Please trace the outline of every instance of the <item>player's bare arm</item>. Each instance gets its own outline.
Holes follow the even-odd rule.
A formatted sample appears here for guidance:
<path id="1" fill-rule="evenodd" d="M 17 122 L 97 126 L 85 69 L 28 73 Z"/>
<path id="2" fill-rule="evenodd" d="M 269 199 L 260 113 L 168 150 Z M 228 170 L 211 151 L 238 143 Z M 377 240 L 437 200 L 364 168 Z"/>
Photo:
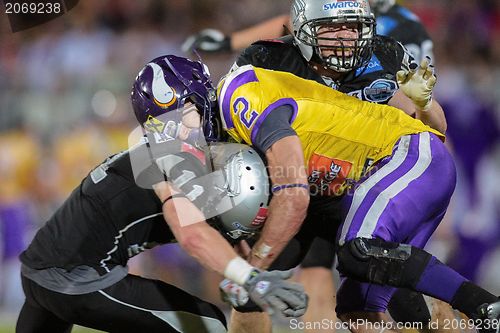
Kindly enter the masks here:
<path id="1" fill-rule="evenodd" d="M 416 117 L 426 124 L 442 133 L 446 132 L 447 125 L 445 116 L 442 108 L 438 102 L 431 95 L 437 80 L 431 60 L 428 56 L 422 60 L 418 66 L 414 63 L 411 64 L 409 70 L 400 70 L 397 74 L 398 83 L 400 88 L 395 95 L 389 102 L 390 105 L 403 109 L 407 113 Z"/>
<path id="2" fill-rule="evenodd" d="M 412 101 L 399 89 L 389 101 L 388 105 L 399 108 L 409 115 L 415 116 L 415 118 L 421 120 L 425 124 L 437 130 L 442 133 L 445 133 L 447 128 L 447 124 L 444 112 L 440 104 L 434 99 L 430 108 L 426 111 L 418 110 L 414 105 Z"/>
<path id="3" fill-rule="evenodd" d="M 253 247 L 250 263 L 261 268 L 267 268 L 280 252 L 281 252 L 288 242 L 298 231 L 305 217 L 309 201 L 309 192 L 306 187 L 307 183 L 304 167 L 304 161 L 301 143 L 297 136 L 288 136 L 275 142 L 266 152 L 271 180 L 276 192 L 271 200 L 268 219 L 263 229 L 262 235 L 257 243 Z M 286 185 L 301 184 L 305 186 L 301 186 L 286 187 Z M 276 191 L 280 185 L 284 187 Z"/>
<path id="4" fill-rule="evenodd" d="M 184 196 L 174 197 L 181 192 L 172 189 L 167 182 L 162 182 L 155 185 L 155 192 L 159 198 L 164 203 L 162 207 L 166 221 L 182 248 L 195 258 L 205 267 L 214 270 L 224 276 L 224 271 L 229 262 L 237 257 L 236 253 L 225 239 L 213 228 L 206 223 L 203 215 L 199 209 L 190 201 Z M 172 195 L 171 199 L 164 201 Z"/>
<path id="5" fill-rule="evenodd" d="M 231 50 L 241 50 L 257 40 L 262 39 L 268 39 L 277 38 L 284 35 L 285 26 L 290 30 L 290 19 L 289 15 L 285 14 L 284 15 L 280 15 L 248 28 L 231 33 Z"/>

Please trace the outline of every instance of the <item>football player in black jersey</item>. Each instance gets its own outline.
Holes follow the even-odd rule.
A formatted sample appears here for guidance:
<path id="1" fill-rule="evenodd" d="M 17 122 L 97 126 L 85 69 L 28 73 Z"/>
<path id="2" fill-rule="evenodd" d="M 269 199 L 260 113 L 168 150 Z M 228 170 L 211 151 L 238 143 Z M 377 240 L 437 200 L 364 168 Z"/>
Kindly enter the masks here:
<path id="1" fill-rule="evenodd" d="M 375 15 L 377 22 L 377 34 L 391 37 L 400 42 L 406 47 L 418 63 L 427 56 L 433 58 L 433 43 L 428 33 L 416 15 L 407 8 L 396 4 L 396 0 L 369 0 L 370 5 Z M 193 35 L 189 36 L 183 44 L 182 48 L 184 52 L 188 52 L 193 49 L 205 52 L 217 52 L 240 51 L 247 47 L 252 43 L 258 40 L 273 39 L 286 35 L 291 30 L 290 19 L 289 15 L 283 14 L 264 21 L 248 28 L 233 32 L 227 35 L 216 29 L 205 29 Z"/>
<path id="2" fill-rule="evenodd" d="M 421 120 L 432 127 L 442 132 L 446 132 L 446 122 L 442 108 L 431 96 L 436 77 L 429 58 L 422 60 L 419 66 L 412 62 L 412 57 L 401 44 L 389 37 L 375 34 L 375 21 L 367 1 L 356 0 L 344 2 L 297 0 L 292 3 L 291 18 L 293 34 L 276 39 L 256 42 L 244 50 L 235 62 L 232 69 L 248 64 L 264 68 L 290 72 L 298 76 L 319 82 L 340 91 L 366 101 L 387 104 L 397 107 Z M 301 279 L 311 297 L 309 309 L 304 321 L 317 321 L 334 316 L 330 306 L 334 294 L 333 279 L 331 270 L 334 260 L 334 244 L 323 239 L 316 238 L 302 264 Z M 431 316 L 421 295 L 415 295 L 401 289 L 396 295 L 395 299 L 397 306 L 390 306 L 390 312 L 397 321 L 416 321 L 427 323 Z M 388 320 L 384 313 L 366 313 L 373 320 Z M 408 317 L 405 312 L 415 313 L 413 317 Z M 285 252 L 292 256 L 291 249 Z M 403 307 L 406 311 L 397 311 Z"/>
<path id="3" fill-rule="evenodd" d="M 204 136 L 200 123 L 213 138 L 213 124 L 206 116 L 214 101 L 214 91 L 205 66 L 201 63 L 173 56 L 165 56 L 151 60 L 136 77 L 131 96 L 135 114 L 146 134 L 138 144 L 109 158 L 89 173 L 63 204 L 37 233 L 29 247 L 22 254 L 22 283 L 26 298 L 17 322 L 16 332 L 70 332 L 73 324 L 111 332 L 226 332 L 225 316 L 217 307 L 166 283 L 128 274 L 127 263 L 129 258 L 153 246 L 176 241 L 203 265 L 246 287 L 250 299 L 269 312 L 280 312 L 286 316 L 300 316 L 305 311 L 307 299 L 300 285 L 285 281 L 292 273 L 260 271 L 251 266 L 235 252 L 228 241 L 204 220 L 218 215 L 228 237 L 235 238 L 252 234 L 265 221 L 268 193 L 248 190 L 247 185 L 266 184 L 268 179 L 264 164 L 258 155 L 248 146 L 230 145 L 217 149 L 206 159 L 200 144 Z M 213 165 L 214 172 L 208 173 L 208 165 Z"/>

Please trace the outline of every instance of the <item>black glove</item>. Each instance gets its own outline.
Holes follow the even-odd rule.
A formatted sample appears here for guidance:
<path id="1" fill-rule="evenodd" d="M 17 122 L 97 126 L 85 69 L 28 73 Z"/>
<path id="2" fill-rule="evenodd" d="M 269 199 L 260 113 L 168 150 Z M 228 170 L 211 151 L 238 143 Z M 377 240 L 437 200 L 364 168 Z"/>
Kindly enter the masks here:
<path id="1" fill-rule="evenodd" d="M 231 51 L 231 41 L 230 37 L 225 35 L 218 30 L 212 29 L 205 29 L 194 35 L 189 36 L 183 44 L 181 48 L 184 53 L 188 53 L 194 50 L 198 50 L 206 52 L 227 52 Z"/>
<path id="2" fill-rule="evenodd" d="M 248 292 L 251 299 L 262 309 L 272 315 L 275 312 L 280 312 L 286 317 L 299 317 L 303 315 L 307 308 L 308 298 L 301 284 L 284 281 L 292 276 L 292 271 L 261 271 L 254 269 L 243 286 Z"/>

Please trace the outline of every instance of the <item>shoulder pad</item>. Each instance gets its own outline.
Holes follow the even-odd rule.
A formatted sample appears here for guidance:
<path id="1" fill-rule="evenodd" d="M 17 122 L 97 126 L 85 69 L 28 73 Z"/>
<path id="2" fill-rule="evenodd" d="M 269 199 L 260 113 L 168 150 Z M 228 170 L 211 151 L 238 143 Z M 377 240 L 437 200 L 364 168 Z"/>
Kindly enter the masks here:
<path id="1" fill-rule="evenodd" d="M 303 59 L 302 57 L 294 46 L 292 36 L 286 36 L 275 40 L 263 40 L 255 42 L 244 50 L 240 55 L 236 61 L 237 66 L 241 66 L 251 64 L 256 67 L 261 67 L 274 70 L 285 70 L 290 68 L 290 61 L 294 61 L 295 58 Z"/>

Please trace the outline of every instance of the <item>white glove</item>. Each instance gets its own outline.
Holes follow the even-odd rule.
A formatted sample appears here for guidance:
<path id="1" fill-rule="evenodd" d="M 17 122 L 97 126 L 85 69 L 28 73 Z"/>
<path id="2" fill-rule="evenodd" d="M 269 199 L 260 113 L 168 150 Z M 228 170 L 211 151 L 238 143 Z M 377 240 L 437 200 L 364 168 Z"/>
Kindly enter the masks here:
<path id="1" fill-rule="evenodd" d="M 249 299 L 249 295 L 247 291 L 241 286 L 231 280 L 226 278 L 219 284 L 219 288 L 221 295 L 222 300 L 229 303 L 234 307 L 239 307 L 245 305 Z"/>
<path id="2" fill-rule="evenodd" d="M 225 35 L 218 30 L 212 29 L 203 29 L 199 33 L 189 36 L 186 40 L 182 45 L 181 48 L 184 53 L 187 53 L 193 50 L 200 50 L 206 52 L 218 52 L 231 51 L 231 42 L 230 37 Z"/>
<path id="3" fill-rule="evenodd" d="M 428 57 L 423 59 L 418 67 L 414 63 L 410 65 L 410 71 L 401 70 L 397 72 L 397 80 L 400 88 L 406 96 L 410 98 L 418 109 L 422 111 L 428 111 L 432 103 L 432 91 L 436 83 L 436 77 L 434 73 L 434 67 L 430 63 L 430 58 Z"/>

